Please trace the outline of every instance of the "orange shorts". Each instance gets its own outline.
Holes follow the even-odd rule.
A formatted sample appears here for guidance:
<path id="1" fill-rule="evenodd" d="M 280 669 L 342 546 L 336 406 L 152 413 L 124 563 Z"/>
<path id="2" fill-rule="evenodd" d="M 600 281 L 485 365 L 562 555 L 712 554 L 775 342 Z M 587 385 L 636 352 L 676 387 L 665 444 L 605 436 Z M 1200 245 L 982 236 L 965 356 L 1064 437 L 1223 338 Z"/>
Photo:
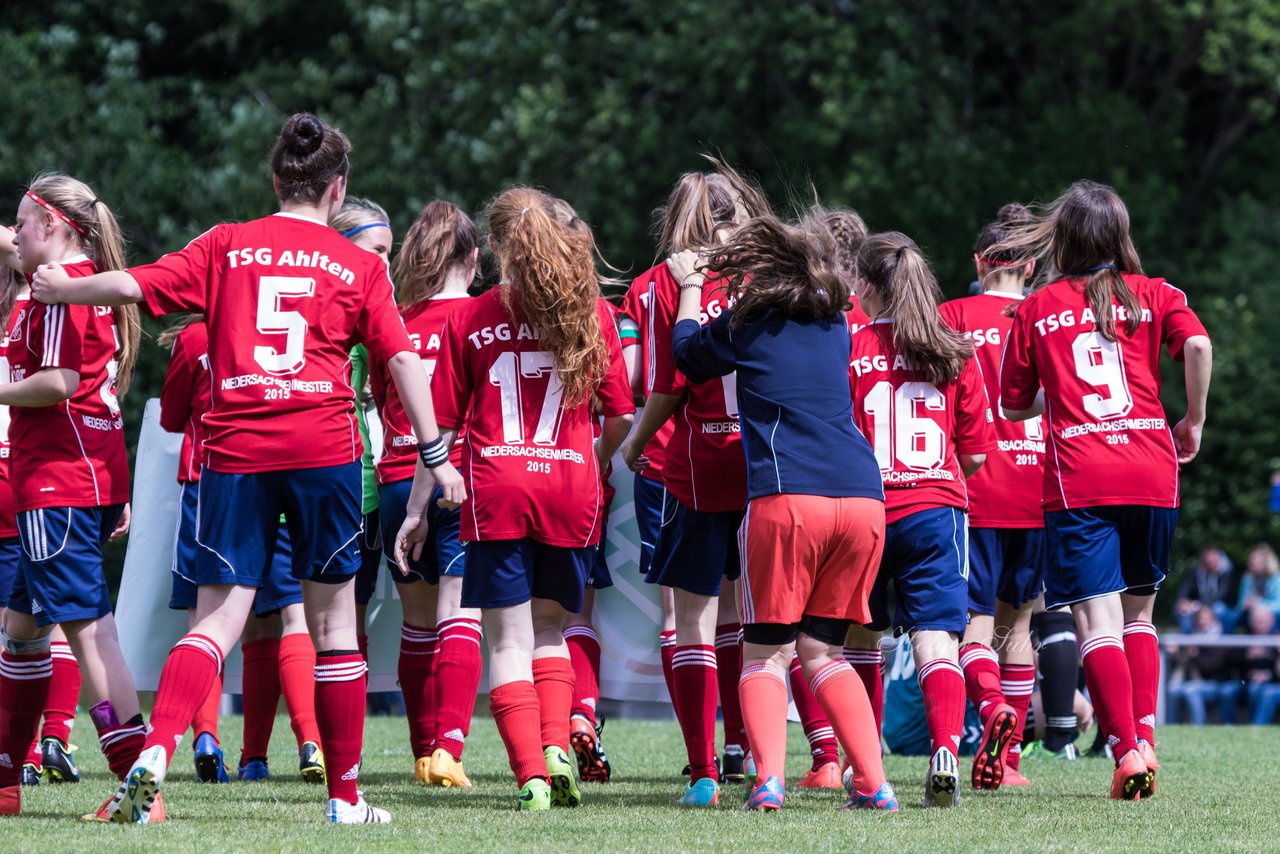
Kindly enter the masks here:
<path id="1" fill-rule="evenodd" d="M 884 544 L 885 528 L 884 502 L 870 498 L 799 495 L 773 495 L 750 500 L 739 534 L 741 562 L 741 623 L 797 624 L 804 615 L 868 623 L 871 617 L 867 601 L 877 574 Z"/>

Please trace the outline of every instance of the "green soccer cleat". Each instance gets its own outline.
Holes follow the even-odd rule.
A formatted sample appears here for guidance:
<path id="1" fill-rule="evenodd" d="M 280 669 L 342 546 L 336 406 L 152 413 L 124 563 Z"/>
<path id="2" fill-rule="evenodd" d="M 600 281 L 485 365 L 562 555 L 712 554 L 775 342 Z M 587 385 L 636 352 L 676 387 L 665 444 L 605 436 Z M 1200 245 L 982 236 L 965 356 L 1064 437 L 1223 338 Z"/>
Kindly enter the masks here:
<path id="1" fill-rule="evenodd" d="M 580 804 L 582 799 L 577 779 L 576 767 L 569 760 L 564 750 L 557 746 L 551 746 L 544 749 L 544 754 L 550 785 L 552 801 L 556 806 L 575 807 Z"/>
<path id="2" fill-rule="evenodd" d="M 326 780 L 325 760 L 322 751 L 315 742 L 308 741 L 304 743 L 299 751 L 299 773 L 304 782 L 315 784 L 324 784 Z"/>
<path id="3" fill-rule="evenodd" d="M 540 778 L 533 778 L 527 782 L 518 794 L 518 811 L 550 811 L 552 803 L 552 795 L 551 788 L 547 782 Z"/>

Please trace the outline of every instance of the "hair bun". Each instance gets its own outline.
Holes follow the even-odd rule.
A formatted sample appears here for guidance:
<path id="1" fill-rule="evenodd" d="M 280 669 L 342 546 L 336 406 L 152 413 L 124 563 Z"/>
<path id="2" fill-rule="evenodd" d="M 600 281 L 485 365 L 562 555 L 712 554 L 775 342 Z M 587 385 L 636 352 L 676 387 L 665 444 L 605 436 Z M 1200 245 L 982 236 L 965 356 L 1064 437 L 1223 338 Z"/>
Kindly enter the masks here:
<path id="1" fill-rule="evenodd" d="M 999 211 L 996 218 L 999 223 L 1006 226 L 1016 225 L 1028 222 L 1033 218 L 1032 214 L 1029 208 L 1022 204 L 1018 203 L 1010 203 L 1003 206 Z"/>
<path id="2" fill-rule="evenodd" d="M 289 150 L 299 156 L 309 155 L 319 150 L 323 143 L 325 134 L 325 127 L 319 118 L 309 113 L 300 113 L 292 116 L 288 121 L 282 131 L 282 138 Z"/>

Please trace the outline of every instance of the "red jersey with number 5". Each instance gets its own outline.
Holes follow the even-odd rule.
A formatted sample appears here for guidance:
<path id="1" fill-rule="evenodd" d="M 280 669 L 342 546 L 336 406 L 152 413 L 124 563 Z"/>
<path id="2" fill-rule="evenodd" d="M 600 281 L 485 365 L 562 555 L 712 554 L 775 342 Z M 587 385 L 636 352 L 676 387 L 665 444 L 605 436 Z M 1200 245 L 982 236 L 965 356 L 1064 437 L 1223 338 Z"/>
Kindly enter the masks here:
<path id="1" fill-rule="evenodd" d="M 1107 505 L 1179 506 L 1178 461 L 1170 427 L 1160 400 L 1159 358 L 1162 345 L 1178 361 L 1187 338 L 1207 334 L 1182 291 L 1162 280 L 1124 273 L 1124 279 L 1143 308 L 1137 332 L 1128 333 L 1122 308 L 1116 303 L 1116 342 L 1108 341 L 1097 329 L 1085 295 L 1083 279 L 1058 280 L 1031 294 L 1017 310 L 1002 361 L 1001 397 L 1004 407 L 1015 410 L 1031 408 L 1040 386 L 1045 390 L 1047 446 L 1043 506 L 1048 511 Z"/>
<path id="2" fill-rule="evenodd" d="M 939 310 L 942 320 L 973 343 L 993 413 L 997 448 L 986 457 L 983 466 L 967 480 L 970 502 L 969 520 L 972 527 L 991 528 L 1042 528 L 1044 523 L 1041 505 L 1045 446 L 1042 419 L 1038 417 L 1021 422 L 1012 422 L 1003 417 L 999 408 L 999 375 L 1002 350 L 1013 321 L 1004 311 L 1022 298 L 1021 294 L 988 292 L 944 303 Z"/>
<path id="3" fill-rule="evenodd" d="M 417 441 L 385 360 L 370 358 L 370 382 L 375 403 L 381 415 L 384 432 L 383 454 L 376 464 L 378 483 L 385 484 L 413 478 L 418 458 Z M 465 294 L 457 297 L 436 297 L 410 307 L 403 315 L 405 327 L 421 361 L 429 383 L 434 375 L 441 346 L 441 337 L 446 320 L 452 313 L 466 307 L 470 300 Z M 463 436 L 458 436 L 451 450 L 450 461 L 455 467 L 460 467 Z"/>
<path id="4" fill-rule="evenodd" d="M 71 399 L 43 407 L 11 407 L 9 436 L 11 445 L 10 476 L 14 491 L 16 512 L 55 507 L 93 507 L 127 503 L 129 499 L 129 472 L 116 386 L 119 344 L 113 310 L 109 307 L 45 305 L 33 300 L 18 304 L 7 349 L 11 381 L 15 382 L 52 367 L 78 372 L 80 381 Z M 65 272 L 74 279 L 96 273 L 93 263 L 82 256 L 64 263 Z"/>
<path id="5" fill-rule="evenodd" d="M 644 389 L 644 398 L 646 402 L 653 390 L 656 361 L 653 306 L 659 282 L 672 279 L 665 262 L 648 270 L 635 279 L 625 296 L 621 308 L 622 314 L 636 323 L 639 333 L 638 344 Z M 673 421 L 667 420 L 657 431 L 644 450 L 650 464 L 640 473 L 645 477 L 662 483 L 668 444 L 673 430 Z"/>
<path id="6" fill-rule="evenodd" d="M 178 483 L 197 483 L 201 476 L 205 430 L 202 418 L 211 406 L 207 329 L 203 321 L 196 321 L 180 331 L 175 341 L 161 393 L 160 425 L 165 431 L 183 434 L 177 477 Z"/>
<path id="7" fill-rule="evenodd" d="M 219 472 L 246 473 L 334 466 L 359 460 L 363 450 L 356 413 L 357 394 L 351 385 L 350 349 L 362 342 L 371 356 L 388 360 L 398 352 L 414 352 L 393 299 L 392 285 L 383 259 L 345 240 L 325 223 L 296 215 L 281 213 L 249 222 L 219 225 L 157 262 L 129 270 L 143 291 L 146 309 L 154 316 L 186 311 L 204 313 L 208 327 L 212 406 L 206 417 L 205 466 Z"/>
<path id="8" fill-rule="evenodd" d="M 957 380 L 937 386 L 928 382 L 920 371 L 911 369 L 894 344 L 892 321 L 881 318 L 853 335 L 851 379 L 855 423 L 872 443 L 885 487 L 887 524 L 922 510 L 943 507 L 968 508 L 968 493 L 957 454 L 986 454 L 997 446 L 990 409 L 978 362 L 968 359 Z"/>
<path id="9" fill-rule="evenodd" d="M 464 542 L 530 538 L 551 546 L 578 548 L 599 543 L 605 511 L 599 466 L 594 450 L 593 421 L 590 401 L 566 408 L 552 354 L 540 348 L 538 329 L 511 314 L 501 301 L 501 285 L 470 301 L 446 319 L 432 390 L 437 421 L 442 429 L 468 428 L 462 444 L 462 472 L 470 497 L 462 506 L 461 537 Z M 610 310 L 602 299 L 596 304 L 600 327 L 608 349 L 608 370 L 595 392 L 604 417 L 633 413 L 635 408 Z"/>
<path id="10" fill-rule="evenodd" d="M 6 406 L 0 406 L 0 538 L 10 538 L 18 536 L 14 506 L 14 494 L 9 472 L 11 452 L 9 437 L 10 419 L 10 409 Z M 15 322 L 23 316 L 29 304 L 29 297 L 22 295 L 16 297 L 7 322 L 6 336 L 0 346 L 0 385 L 10 382 L 10 371 L 7 352 L 8 343 L 13 333 Z"/>
<path id="11" fill-rule="evenodd" d="M 652 329 L 654 358 L 652 391 L 684 398 L 672 417 L 673 431 L 667 446 L 663 479 L 670 493 L 686 507 L 703 512 L 739 511 L 745 508 L 747 500 L 746 458 L 742 443 L 737 399 L 736 372 L 705 383 L 690 383 L 676 366 L 672 349 L 672 334 L 679 301 L 678 285 L 664 264 L 655 276 Z M 704 325 L 720 315 L 731 303 L 714 280 L 708 280 L 703 290 L 700 323 Z"/>

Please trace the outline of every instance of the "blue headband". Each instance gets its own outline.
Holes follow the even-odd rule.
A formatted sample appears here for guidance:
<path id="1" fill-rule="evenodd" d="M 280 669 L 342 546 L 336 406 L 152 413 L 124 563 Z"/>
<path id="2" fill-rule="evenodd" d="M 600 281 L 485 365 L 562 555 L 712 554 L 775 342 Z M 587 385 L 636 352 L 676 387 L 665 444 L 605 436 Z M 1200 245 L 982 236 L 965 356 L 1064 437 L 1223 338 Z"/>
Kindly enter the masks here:
<path id="1" fill-rule="evenodd" d="M 341 233 L 344 238 L 349 238 L 358 233 L 365 230 L 378 227 L 384 227 L 390 229 L 390 224 L 383 222 L 375 222 L 355 227 Z"/>

